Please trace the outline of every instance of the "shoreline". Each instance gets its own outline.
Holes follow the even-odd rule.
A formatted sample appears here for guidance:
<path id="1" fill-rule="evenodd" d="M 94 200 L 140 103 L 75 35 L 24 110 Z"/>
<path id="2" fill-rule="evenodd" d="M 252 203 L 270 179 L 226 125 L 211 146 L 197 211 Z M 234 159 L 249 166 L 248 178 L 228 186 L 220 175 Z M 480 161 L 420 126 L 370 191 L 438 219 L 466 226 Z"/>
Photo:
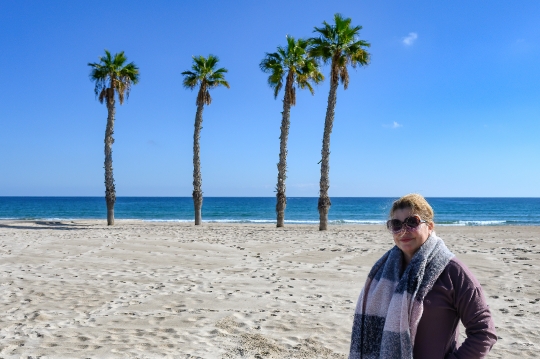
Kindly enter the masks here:
<path id="1" fill-rule="evenodd" d="M 436 214 L 435 221 L 439 226 L 484 226 L 501 225 L 540 226 L 540 198 L 462 198 L 458 197 L 436 198 L 429 198 Z M 52 221 L 106 220 L 106 209 L 104 198 L 96 197 L 42 197 L 38 198 L 18 197 L 0 197 L 0 219 L 7 220 Z M 194 221 L 193 203 L 190 197 L 119 197 L 115 207 L 115 220 L 141 220 L 147 222 L 164 222 L 189 223 Z M 202 216 L 203 223 L 265 223 L 276 224 L 275 197 L 205 197 Z M 329 225 L 384 225 L 394 198 L 388 197 L 335 197 L 329 215 Z M 316 197 L 288 197 L 285 225 L 299 224 L 318 225 L 319 219 Z"/>
<path id="2" fill-rule="evenodd" d="M 106 225 L 106 218 L 98 219 L 92 218 L 86 219 L 82 218 L 53 218 L 31 219 L 7 218 L 0 218 L 0 224 L 19 222 L 40 225 L 54 225 L 54 223 L 84 223 L 96 225 L 105 223 L 105 227 L 110 227 Z M 439 223 L 435 221 L 435 226 L 438 228 L 446 227 L 453 228 L 473 228 L 477 227 L 484 228 L 494 228 L 498 227 L 507 228 L 514 228 L 533 227 L 540 228 L 540 224 L 501 224 L 500 221 L 482 221 L 491 223 L 487 224 L 469 224 L 474 221 L 463 221 L 467 223 Z M 195 227 L 193 219 L 164 219 L 121 219 L 115 218 L 115 225 L 110 228 L 123 224 L 165 224 L 192 225 Z M 339 220 L 335 221 L 329 220 L 329 226 L 338 228 L 345 227 L 354 227 L 374 229 L 385 229 L 386 220 L 366 220 L 365 223 L 357 223 L 365 221 L 359 221 Z M 209 225 L 232 225 L 263 226 L 276 227 L 276 220 L 247 220 L 243 221 L 237 220 L 206 220 L 202 219 L 202 226 Z M 292 223 L 285 220 L 285 228 L 290 226 L 294 228 L 296 226 L 318 227 L 320 221 L 296 221 Z"/>
<path id="3" fill-rule="evenodd" d="M 356 300 L 371 267 L 393 244 L 391 237 L 382 225 L 334 225 L 322 233 L 315 225 L 293 224 L 277 229 L 274 224 L 208 223 L 196 228 L 192 223 L 116 220 L 116 226 L 107 226 L 105 220 L 40 221 L 0 220 L 0 357 L 41 356 L 59 358 L 94 356 L 107 358 L 136 357 L 146 358 L 163 357 L 219 358 L 256 357 L 264 353 L 273 358 L 346 358 Z M 436 226 L 437 234 L 444 239 L 450 250 L 471 269 L 482 285 L 493 315 L 499 338 L 488 358 L 534 357 L 540 347 L 536 342 L 540 331 L 540 283 L 537 278 L 540 267 L 540 226 Z"/>

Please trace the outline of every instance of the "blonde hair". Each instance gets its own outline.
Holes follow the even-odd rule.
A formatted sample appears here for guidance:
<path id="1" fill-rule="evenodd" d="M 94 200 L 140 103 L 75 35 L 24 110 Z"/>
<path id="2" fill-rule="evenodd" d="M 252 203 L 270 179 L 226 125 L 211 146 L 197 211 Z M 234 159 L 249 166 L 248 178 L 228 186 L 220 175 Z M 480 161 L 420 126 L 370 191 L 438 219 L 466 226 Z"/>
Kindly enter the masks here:
<path id="1" fill-rule="evenodd" d="M 429 223 L 433 223 L 434 213 L 433 209 L 422 195 L 412 193 L 414 194 L 408 194 L 404 196 L 393 202 L 390 212 L 390 218 L 392 218 L 395 211 L 399 209 L 403 209 L 410 208 L 412 213 L 420 216 L 424 220 Z"/>

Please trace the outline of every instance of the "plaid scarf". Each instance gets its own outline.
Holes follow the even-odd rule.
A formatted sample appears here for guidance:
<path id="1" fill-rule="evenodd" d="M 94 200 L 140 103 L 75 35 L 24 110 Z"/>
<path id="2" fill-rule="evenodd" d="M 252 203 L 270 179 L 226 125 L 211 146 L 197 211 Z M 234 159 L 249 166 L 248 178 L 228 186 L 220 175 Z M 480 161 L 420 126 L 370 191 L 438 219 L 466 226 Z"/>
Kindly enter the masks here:
<path id="1" fill-rule="evenodd" d="M 454 255 L 448 250 L 443 241 L 433 233 L 416 253 L 401 276 L 401 271 L 403 258 L 401 250 L 395 246 L 381 257 L 372 268 L 361 292 L 356 307 L 352 332 L 349 359 L 369 359 L 373 358 L 390 359 L 413 359 L 413 348 L 417 327 L 423 312 L 423 300 Z"/>

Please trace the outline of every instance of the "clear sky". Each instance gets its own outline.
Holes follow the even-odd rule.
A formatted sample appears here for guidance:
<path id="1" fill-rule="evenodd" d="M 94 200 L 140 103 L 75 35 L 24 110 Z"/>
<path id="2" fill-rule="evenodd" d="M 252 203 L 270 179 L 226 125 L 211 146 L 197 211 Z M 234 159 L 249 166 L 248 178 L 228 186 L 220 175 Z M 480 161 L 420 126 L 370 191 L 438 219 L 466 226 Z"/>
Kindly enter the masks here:
<path id="1" fill-rule="evenodd" d="M 283 92 L 276 101 L 259 64 L 266 53 L 285 43 L 285 36 L 311 37 L 314 27 L 333 20 L 334 13 L 340 13 L 362 27 L 360 38 L 371 43 L 372 62 L 367 67 L 351 70 L 349 90 L 339 87 L 330 159 L 330 196 L 397 196 L 416 191 L 428 196 L 540 196 L 540 0 L 390 1 L 286 1 L 0 1 L 0 196 L 104 196 L 103 144 L 107 110 L 95 97 L 87 63 L 96 62 L 106 48 L 113 53 L 122 51 L 140 67 L 140 83 L 134 87 L 126 104 L 117 106 L 113 155 L 117 196 L 192 196 L 192 148 L 196 93 L 183 88 L 181 72 L 190 69 L 193 55 L 218 55 L 221 66 L 226 67 L 231 88 L 212 90 L 213 103 L 205 108 L 201 145 L 204 196 L 273 196 L 276 183 Z M 298 90 L 296 107 L 292 108 L 289 142 L 287 196 L 318 196 L 320 154 L 329 81 L 316 87 L 314 96 Z M 328 77 L 328 66 L 322 72 Z"/>

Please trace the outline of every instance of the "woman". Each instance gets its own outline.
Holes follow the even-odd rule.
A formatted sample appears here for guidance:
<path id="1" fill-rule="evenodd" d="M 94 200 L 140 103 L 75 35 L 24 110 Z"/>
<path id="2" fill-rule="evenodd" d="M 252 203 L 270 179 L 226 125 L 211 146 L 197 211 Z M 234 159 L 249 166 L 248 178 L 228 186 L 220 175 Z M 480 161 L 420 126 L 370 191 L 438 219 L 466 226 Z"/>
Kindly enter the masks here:
<path id="1" fill-rule="evenodd" d="M 418 194 L 409 194 L 395 201 L 392 206 L 387 226 L 393 235 L 395 246 L 378 260 L 371 270 L 357 303 L 353 326 L 349 359 L 366 358 L 388 358 L 443 359 L 484 358 L 497 340 L 494 324 L 480 284 L 467 267 L 452 254 L 434 231 L 433 210 L 424 197 Z M 458 344 L 458 320 L 464 324 L 467 337 L 462 344 Z"/>

